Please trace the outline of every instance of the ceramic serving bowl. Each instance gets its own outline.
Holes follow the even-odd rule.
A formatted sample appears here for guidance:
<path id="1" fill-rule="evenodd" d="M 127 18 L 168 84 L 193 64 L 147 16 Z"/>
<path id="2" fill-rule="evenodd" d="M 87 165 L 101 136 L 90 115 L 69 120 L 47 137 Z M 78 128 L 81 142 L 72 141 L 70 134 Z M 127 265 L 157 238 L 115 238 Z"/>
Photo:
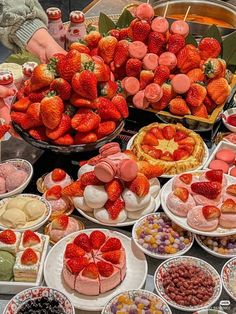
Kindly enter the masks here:
<path id="1" fill-rule="evenodd" d="M 222 269 L 221 274 L 221 278 L 223 286 L 228 295 L 235 301 L 236 301 L 236 285 L 235 287 L 236 281 L 236 257 L 233 258 L 226 262 Z"/>
<path id="2" fill-rule="evenodd" d="M 234 133 L 236 133 L 236 127 L 235 127 L 227 122 L 227 119 L 230 115 L 235 114 L 236 114 L 236 108 L 231 108 L 229 109 L 224 111 L 222 115 L 222 119 L 223 123 L 227 129 Z"/>

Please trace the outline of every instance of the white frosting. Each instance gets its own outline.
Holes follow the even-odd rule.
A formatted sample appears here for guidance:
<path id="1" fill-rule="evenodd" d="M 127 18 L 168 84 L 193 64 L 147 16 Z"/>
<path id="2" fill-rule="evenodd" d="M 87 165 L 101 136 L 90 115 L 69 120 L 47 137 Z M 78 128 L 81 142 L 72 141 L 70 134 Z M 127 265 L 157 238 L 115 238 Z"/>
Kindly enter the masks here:
<path id="1" fill-rule="evenodd" d="M 95 186 L 89 185 L 88 187 L 87 185 L 84 191 L 84 196 L 86 204 L 90 207 L 95 209 L 103 207 L 108 199 L 108 196 L 103 186 Z"/>
<path id="2" fill-rule="evenodd" d="M 25 249 L 30 247 L 31 248 L 38 252 L 42 252 L 43 251 L 44 241 L 44 236 L 36 232 L 36 233 L 40 239 L 40 242 L 38 244 L 31 246 L 24 246 L 23 243 L 23 233 L 22 235 L 19 247 L 19 251 L 24 251 Z"/>
<path id="3" fill-rule="evenodd" d="M 135 211 L 140 210 L 147 206 L 148 206 L 149 203 L 151 199 L 151 194 L 150 192 L 146 195 L 142 197 L 137 196 L 137 195 L 130 190 L 126 188 L 123 192 L 122 195 L 122 197 L 125 203 L 125 209 L 128 211 Z"/>
<path id="4" fill-rule="evenodd" d="M 19 232 L 14 232 L 16 236 L 16 242 L 13 244 L 7 244 L 0 241 L 0 251 L 3 250 L 13 254 L 14 255 L 16 255 L 16 253 L 18 249 L 21 237 L 21 233 Z"/>
<path id="5" fill-rule="evenodd" d="M 12 208 L 12 209 L 7 210 L 2 214 L 0 218 L 0 222 L 7 227 L 12 228 L 19 228 L 23 227 L 26 223 L 27 218 L 24 212 L 16 208 Z"/>
<path id="6" fill-rule="evenodd" d="M 85 201 L 85 198 L 83 197 L 73 197 L 72 200 L 75 207 L 80 209 L 86 212 L 92 212 L 93 210 L 93 208 L 89 207 Z"/>
<path id="7" fill-rule="evenodd" d="M 153 178 L 149 180 L 150 185 L 150 189 L 149 192 L 151 193 L 152 197 L 156 198 L 160 190 L 160 184 L 158 179 L 157 178 Z"/>
<path id="8" fill-rule="evenodd" d="M 81 166 L 79 170 L 78 171 L 78 178 L 80 178 L 82 174 L 89 172 L 94 170 L 94 166 L 88 164 L 84 164 L 86 165 Z"/>
<path id="9" fill-rule="evenodd" d="M 99 209 L 94 209 L 94 211 L 93 213 L 95 218 L 100 221 L 104 223 L 114 224 L 118 223 L 123 222 L 127 219 L 127 212 L 125 210 L 121 210 L 121 211 L 116 219 L 111 219 L 108 212 L 105 208 L 97 208 Z"/>
<path id="10" fill-rule="evenodd" d="M 135 219 L 135 220 L 140 218 L 141 217 L 145 215 L 153 212 L 155 208 L 155 201 L 153 197 L 151 197 L 151 199 L 148 205 L 148 206 L 143 209 L 136 211 L 131 211 L 127 212 L 129 220 L 130 219 Z"/>
<path id="11" fill-rule="evenodd" d="M 40 253 L 39 253 L 35 251 L 36 254 L 38 258 L 37 263 L 33 265 L 23 265 L 21 262 L 21 257 L 23 253 L 23 251 L 19 252 L 18 252 L 16 256 L 16 260 L 15 264 L 13 268 L 14 276 L 15 281 L 31 281 L 34 279 L 36 280 L 37 275 L 39 267 L 40 259 Z"/>

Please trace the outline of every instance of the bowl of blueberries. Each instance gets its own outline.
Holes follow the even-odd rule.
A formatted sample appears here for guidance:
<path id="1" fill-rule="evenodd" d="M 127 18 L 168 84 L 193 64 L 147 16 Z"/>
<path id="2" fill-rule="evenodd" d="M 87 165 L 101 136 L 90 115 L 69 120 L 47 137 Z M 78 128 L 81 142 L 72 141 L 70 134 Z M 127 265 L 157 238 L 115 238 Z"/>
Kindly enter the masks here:
<path id="1" fill-rule="evenodd" d="M 3 314 L 36 314 L 34 313 L 41 314 L 75 314 L 74 308 L 70 300 L 64 294 L 57 290 L 47 287 L 41 286 L 39 287 L 35 287 L 24 290 L 19 293 L 12 298 L 7 305 L 5 309 Z"/>

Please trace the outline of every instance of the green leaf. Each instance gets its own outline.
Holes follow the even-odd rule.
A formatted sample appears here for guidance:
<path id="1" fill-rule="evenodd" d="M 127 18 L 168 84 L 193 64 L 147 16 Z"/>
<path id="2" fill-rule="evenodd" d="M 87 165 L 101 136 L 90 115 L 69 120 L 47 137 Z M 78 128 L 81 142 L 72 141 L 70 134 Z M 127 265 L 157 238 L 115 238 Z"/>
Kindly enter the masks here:
<path id="1" fill-rule="evenodd" d="M 129 26 L 131 22 L 134 18 L 130 11 L 126 9 L 125 9 L 120 16 L 116 24 L 116 27 L 122 29 L 120 28 L 125 28 Z"/>
<path id="2" fill-rule="evenodd" d="M 230 65 L 236 65 L 236 44 L 235 46 L 236 40 L 236 31 L 225 37 L 225 38 L 223 42 L 223 58 L 229 66 Z"/>
<path id="3" fill-rule="evenodd" d="M 108 16 L 101 12 L 99 18 L 99 31 L 101 34 L 108 33 L 111 29 L 115 29 L 116 27 L 115 23 L 111 20 Z"/>
<path id="4" fill-rule="evenodd" d="M 25 63 L 26 62 L 30 61 L 40 63 L 40 60 L 35 56 L 28 52 L 24 51 L 22 53 L 14 54 L 10 55 L 5 61 L 5 62 L 10 63 L 16 63 L 21 65 Z"/>
<path id="5" fill-rule="evenodd" d="M 185 43 L 187 44 L 191 44 L 195 46 L 196 47 L 198 47 L 198 44 L 194 36 L 190 33 L 189 33 L 187 37 L 185 39 Z"/>
<path id="6" fill-rule="evenodd" d="M 219 30 L 215 24 L 214 24 L 210 26 L 205 33 L 202 38 L 202 39 L 208 37 L 215 38 L 222 46 L 222 38 L 220 33 Z"/>

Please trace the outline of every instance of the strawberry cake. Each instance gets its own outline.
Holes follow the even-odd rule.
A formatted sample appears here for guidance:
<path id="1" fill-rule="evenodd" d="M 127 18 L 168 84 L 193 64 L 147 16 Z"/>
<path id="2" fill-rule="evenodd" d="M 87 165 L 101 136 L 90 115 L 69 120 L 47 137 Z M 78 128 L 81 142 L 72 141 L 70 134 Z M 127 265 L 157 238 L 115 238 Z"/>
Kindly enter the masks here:
<path id="1" fill-rule="evenodd" d="M 120 240 L 108 231 L 93 230 L 90 234 L 84 233 L 80 233 L 72 240 L 74 241 L 67 244 L 64 253 L 62 275 L 67 286 L 81 294 L 92 296 L 93 295 L 98 295 L 106 292 L 116 287 L 124 280 L 126 273 L 126 255 L 125 250 Z"/>
<path id="2" fill-rule="evenodd" d="M 72 180 L 70 176 L 62 169 L 58 168 L 55 168 L 54 170 L 47 174 L 42 178 L 39 179 L 38 183 L 38 187 L 40 191 L 40 192 L 44 192 L 48 190 L 54 186 L 58 186 L 58 185 L 62 188 L 63 188 L 72 182 Z"/>

